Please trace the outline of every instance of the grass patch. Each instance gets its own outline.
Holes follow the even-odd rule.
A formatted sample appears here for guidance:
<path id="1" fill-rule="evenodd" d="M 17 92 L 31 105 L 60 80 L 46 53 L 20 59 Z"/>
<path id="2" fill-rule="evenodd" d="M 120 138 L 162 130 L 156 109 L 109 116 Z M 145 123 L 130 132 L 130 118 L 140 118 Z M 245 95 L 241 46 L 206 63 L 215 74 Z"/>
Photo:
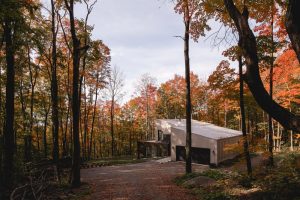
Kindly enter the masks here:
<path id="1" fill-rule="evenodd" d="M 214 170 L 211 169 L 207 170 L 203 172 L 200 173 L 200 176 L 205 176 L 211 178 L 215 180 L 220 180 L 224 178 L 225 178 L 225 174 L 219 170 Z"/>

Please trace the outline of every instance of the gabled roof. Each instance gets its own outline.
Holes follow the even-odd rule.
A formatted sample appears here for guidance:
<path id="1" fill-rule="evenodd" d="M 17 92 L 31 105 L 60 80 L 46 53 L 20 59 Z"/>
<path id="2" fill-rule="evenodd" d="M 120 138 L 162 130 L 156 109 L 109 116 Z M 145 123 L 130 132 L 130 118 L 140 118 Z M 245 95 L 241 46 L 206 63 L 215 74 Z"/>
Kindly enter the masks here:
<path id="1" fill-rule="evenodd" d="M 243 135 L 242 134 L 242 132 L 231 129 L 218 126 L 215 125 L 210 123 L 193 120 L 192 121 L 192 133 L 195 134 L 203 136 L 209 138 L 217 140 L 225 138 L 229 138 L 239 136 Z M 161 127 L 163 132 L 170 133 L 171 133 L 171 128 L 174 128 L 186 132 L 186 120 L 184 119 L 160 119 L 156 120 L 156 125 Z"/>

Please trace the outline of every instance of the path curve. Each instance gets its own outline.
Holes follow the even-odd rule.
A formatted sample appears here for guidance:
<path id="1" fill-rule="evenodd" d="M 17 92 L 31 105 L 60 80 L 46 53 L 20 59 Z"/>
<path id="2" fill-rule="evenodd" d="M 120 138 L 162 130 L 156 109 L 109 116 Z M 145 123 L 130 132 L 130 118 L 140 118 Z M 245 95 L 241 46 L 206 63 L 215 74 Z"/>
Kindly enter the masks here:
<path id="1" fill-rule="evenodd" d="M 143 163 L 124 165 L 103 167 L 88 169 L 84 169 L 81 171 L 82 175 L 82 181 L 89 183 L 92 188 L 92 193 L 89 199 L 96 200 L 168 200 L 195 200 L 195 197 L 189 194 L 187 190 L 174 184 L 172 181 L 175 177 L 184 174 L 185 167 L 184 163 L 174 162 L 160 163 L 156 161 L 148 161 Z M 207 169 L 207 166 L 197 165 L 193 166 L 193 170 L 200 171 Z"/>

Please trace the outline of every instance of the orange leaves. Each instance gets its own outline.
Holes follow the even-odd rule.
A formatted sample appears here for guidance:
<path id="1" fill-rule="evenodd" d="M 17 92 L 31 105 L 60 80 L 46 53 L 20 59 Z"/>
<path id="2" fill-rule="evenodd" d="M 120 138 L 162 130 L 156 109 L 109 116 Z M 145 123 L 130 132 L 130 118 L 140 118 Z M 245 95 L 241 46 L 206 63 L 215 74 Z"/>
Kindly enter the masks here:
<path id="1" fill-rule="evenodd" d="M 183 76 L 178 75 L 174 75 L 174 78 L 169 80 L 161 85 L 158 90 L 157 95 L 157 111 L 160 117 L 169 118 L 184 118 L 185 114 L 185 97 L 186 91 L 185 80 Z M 205 83 L 201 82 L 198 76 L 191 71 L 190 77 L 191 85 L 191 91 L 192 109 L 194 113 L 199 111 L 201 107 L 204 103 L 206 96 L 205 94 L 206 90 Z"/>
<path id="2" fill-rule="evenodd" d="M 287 108 L 291 107 L 292 103 L 300 103 L 300 67 L 299 62 L 294 51 L 290 49 L 289 49 L 284 52 L 276 59 L 273 77 L 274 83 L 274 96 L 277 101 L 282 105 Z M 264 84 L 268 87 L 268 83 Z M 265 73 L 263 73 L 264 77 Z"/>
<path id="3" fill-rule="evenodd" d="M 229 93 L 233 88 L 234 87 L 234 83 L 236 80 L 236 74 L 234 69 L 230 68 L 230 65 L 228 61 L 223 60 L 220 63 L 217 67 L 215 71 L 209 76 L 208 81 L 209 86 L 211 90 L 216 91 L 223 91 L 223 92 L 225 95 Z"/>

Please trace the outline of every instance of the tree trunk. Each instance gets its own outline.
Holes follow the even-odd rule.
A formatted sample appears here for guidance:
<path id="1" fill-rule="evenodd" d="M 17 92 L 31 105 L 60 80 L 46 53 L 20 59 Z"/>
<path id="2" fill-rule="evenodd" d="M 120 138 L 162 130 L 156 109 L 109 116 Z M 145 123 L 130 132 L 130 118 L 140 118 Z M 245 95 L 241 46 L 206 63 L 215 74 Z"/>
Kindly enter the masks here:
<path id="1" fill-rule="evenodd" d="M 44 158 L 47 158 L 48 154 L 47 147 L 47 129 L 48 119 L 49 109 L 48 111 L 45 107 L 45 116 L 44 125 L 43 140 L 44 154 Z"/>
<path id="2" fill-rule="evenodd" d="M 2 72 L 2 68 L 0 65 L 0 177 L 3 177 L 2 173 L 2 169 L 3 157 L 2 159 L 3 151 L 3 120 L 2 122 L 3 117 L 2 102 L 2 75 L 1 70 Z M 1 191 L 2 183 L 2 178 L 0 178 L 0 193 L 3 193 L 2 189 Z M 4 43 L 3 38 L 0 44 L 0 49 L 2 49 L 3 43 Z M 1 196 L 0 194 L 0 198 L 2 198 Z"/>
<path id="3" fill-rule="evenodd" d="M 68 128 L 69 122 L 68 124 L 69 118 L 69 114 L 70 110 L 69 105 L 68 105 L 66 117 L 65 126 L 64 134 L 63 139 L 63 156 L 67 156 L 69 147 L 69 143 L 67 139 Z"/>
<path id="4" fill-rule="evenodd" d="M 95 89 L 96 91 L 94 103 L 94 106 L 92 119 L 92 123 L 90 135 L 90 142 L 88 154 L 88 159 L 91 159 L 92 145 L 93 140 L 94 140 L 93 136 L 94 132 L 94 124 L 96 116 L 97 101 L 98 99 L 98 86 L 99 78 L 99 74 L 97 74 L 96 87 Z"/>
<path id="5" fill-rule="evenodd" d="M 224 127 L 227 127 L 227 103 L 225 99 L 224 108 Z"/>
<path id="6" fill-rule="evenodd" d="M 247 166 L 247 172 L 250 177 L 252 177 L 252 168 L 250 155 L 249 151 L 247 135 L 246 130 L 245 114 L 244 103 L 244 88 L 243 84 L 242 65 L 242 57 L 240 56 L 238 57 L 239 65 L 239 73 L 240 91 L 240 106 L 242 127 L 243 139 L 244 155 L 246 160 Z"/>
<path id="7" fill-rule="evenodd" d="M 239 46 L 241 47 L 243 56 L 245 57 L 245 61 L 247 68 L 245 75 L 244 73 L 245 80 L 248 85 L 250 90 L 259 106 L 269 114 L 273 118 L 277 121 L 284 127 L 287 129 L 291 129 L 295 131 L 300 131 L 300 118 L 294 114 L 290 112 L 275 102 L 270 96 L 264 87 L 263 83 L 260 76 L 259 70 L 256 39 L 249 25 L 248 20 L 248 10 L 245 5 L 242 13 L 237 9 L 232 0 L 224 0 L 225 6 L 237 29 L 240 37 L 239 42 Z M 295 16 L 299 16 L 296 10 L 300 10 L 300 3 L 295 0 L 290 2 L 289 6 L 291 9 L 290 15 Z M 292 20 L 291 24 L 295 27 L 300 28 L 299 20 Z M 291 34 L 299 35 L 296 30 L 293 29 L 290 33 Z M 297 55 L 300 55 L 299 49 L 295 48 Z M 291 37 L 292 41 L 295 37 Z M 294 40 L 298 41 L 299 44 L 299 40 Z"/>
<path id="8" fill-rule="evenodd" d="M 186 173 L 192 173 L 191 154 L 192 135 L 191 130 L 191 104 L 190 83 L 190 69 L 189 48 L 189 41 L 190 37 L 189 33 L 190 29 L 190 17 L 188 16 L 185 20 L 185 27 L 184 44 L 184 48 L 185 68 L 185 72 L 186 92 Z M 185 10 L 186 15 L 189 15 L 189 11 L 188 4 L 186 6 L 186 12 Z"/>
<path id="9" fill-rule="evenodd" d="M 293 132 L 291 129 L 290 134 L 290 144 L 291 142 L 290 147 L 290 151 L 293 151 L 294 150 L 293 145 Z"/>
<path id="10" fill-rule="evenodd" d="M 77 38 L 75 26 L 74 9 L 74 0 L 70 0 L 69 3 L 65 0 L 65 4 L 69 12 L 70 20 L 70 25 L 72 40 L 73 48 L 72 52 L 73 64 L 73 79 L 72 106 L 73 122 L 72 120 L 73 126 L 73 145 L 74 143 L 73 150 L 72 175 L 72 187 L 79 187 L 81 183 L 80 178 L 80 150 L 79 127 L 79 116 L 80 112 L 79 91 L 79 74 L 80 52 L 80 42 L 78 38 Z"/>
<path id="11" fill-rule="evenodd" d="M 73 124 L 69 123 L 70 113 L 70 109 L 72 102 L 71 97 L 71 93 L 69 87 L 70 89 L 70 67 L 68 63 L 68 67 L 67 84 L 67 88 L 68 104 L 67 115 L 65 125 L 65 132 L 64 134 L 65 140 L 67 144 L 66 147 L 67 145 L 66 153 L 68 150 L 70 155 L 71 155 L 73 143 L 72 142 L 72 125 Z M 68 143 L 67 135 L 69 129 L 69 134 L 70 138 Z M 70 125 L 70 129 L 69 127 Z"/>
<path id="12" fill-rule="evenodd" d="M 37 72 L 36 72 L 34 76 L 33 73 L 31 64 L 30 49 L 30 48 L 28 44 L 27 49 L 28 64 L 30 79 L 31 90 L 30 101 L 30 114 L 29 135 L 31 135 L 32 136 L 34 120 L 34 115 L 33 117 L 34 109 L 34 103 L 35 87 Z"/>
<path id="13" fill-rule="evenodd" d="M 269 74 L 270 78 L 269 83 L 270 87 L 269 90 L 269 94 L 272 101 L 273 97 L 273 73 L 274 63 L 273 58 L 274 58 L 273 54 L 274 50 L 274 42 L 273 25 L 273 11 L 274 3 L 273 1 L 271 16 L 271 28 L 272 36 L 271 34 L 272 40 L 271 38 L 272 44 L 271 43 L 272 49 L 272 53 L 270 65 L 270 72 Z M 273 156 L 273 147 L 274 149 L 273 142 L 273 134 L 272 121 L 272 117 L 269 113 L 268 119 L 269 133 L 269 165 L 272 166 L 274 165 Z"/>
<path id="14" fill-rule="evenodd" d="M 39 129 L 39 125 L 37 122 L 37 128 L 36 132 L 37 142 L 38 153 L 40 153 L 40 138 Z"/>
<path id="15" fill-rule="evenodd" d="M 114 133 L 114 102 L 115 104 L 114 100 L 114 96 L 111 101 L 110 117 L 110 128 L 112 140 L 111 143 L 111 152 L 113 158 L 115 154 L 115 148 Z"/>
<path id="16" fill-rule="evenodd" d="M 83 122 L 83 141 L 82 145 L 83 144 L 82 148 L 83 150 L 83 154 L 82 156 L 84 160 L 86 159 L 87 155 L 87 130 L 88 126 L 87 107 L 87 100 L 86 95 L 87 97 L 86 88 L 86 79 L 85 76 L 83 81 L 84 95 L 84 105 Z M 79 97 L 81 102 L 81 95 Z M 81 91 L 81 87 L 79 90 Z M 81 116 L 82 116 L 81 112 L 80 115 Z M 80 84 L 82 87 L 81 83 Z"/>
<path id="17" fill-rule="evenodd" d="M 30 147 L 31 141 L 31 136 L 27 131 L 28 126 L 27 121 L 26 102 L 23 92 L 23 76 L 21 76 L 20 79 L 19 87 L 20 95 L 19 93 L 20 99 L 21 108 L 23 120 L 22 125 L 22 131 L 24 134 L 24 161 L 27 162 L 31 161 L 31 145 Z M 21 68 L 21 73 L 23 73 L 22 69 Z"/>
<path id="18" fill-rule="evenodd" d="M 3 183 L 6 190 L 11 189 L 13 181 L 14 170 L 14 144 L 15 146 L 14 139 L 14 109 L 15 77 L 15 62 L 14 55 L 15 53 L 12 40 L 13 36 L 13 32 L 12 28 L 13 24 L 8 16 L 5 16 L 3 29 L 4 27 L 5 46 L 6 62 L 7 66 L 6 93 L 6 98 L 5 109 L 6 113 L 4 131 L 3 160 Z"/>
<path id="19" fill-rule="evenodd" d="M 53 159 L 56 164 L 57 170 L 59 172 L 58 166 L 59 152 L 59 145 L 58 136 L 59 132 L 58 105 L 58 93 L 57 72 L 57 57 L 56 53 L 57 49 L 56 44 L 56 39 L 57 35 L 56 28 L 55 20 L 56 20 L 54 0 L 51 0 L 51 4 L 52 24 L 51 30 L 52 32 L 52 53 L 51 74 L 51 96 L 52 116 L 52 125 L 53 145 L 53 150 L 52 155 Z"/>

